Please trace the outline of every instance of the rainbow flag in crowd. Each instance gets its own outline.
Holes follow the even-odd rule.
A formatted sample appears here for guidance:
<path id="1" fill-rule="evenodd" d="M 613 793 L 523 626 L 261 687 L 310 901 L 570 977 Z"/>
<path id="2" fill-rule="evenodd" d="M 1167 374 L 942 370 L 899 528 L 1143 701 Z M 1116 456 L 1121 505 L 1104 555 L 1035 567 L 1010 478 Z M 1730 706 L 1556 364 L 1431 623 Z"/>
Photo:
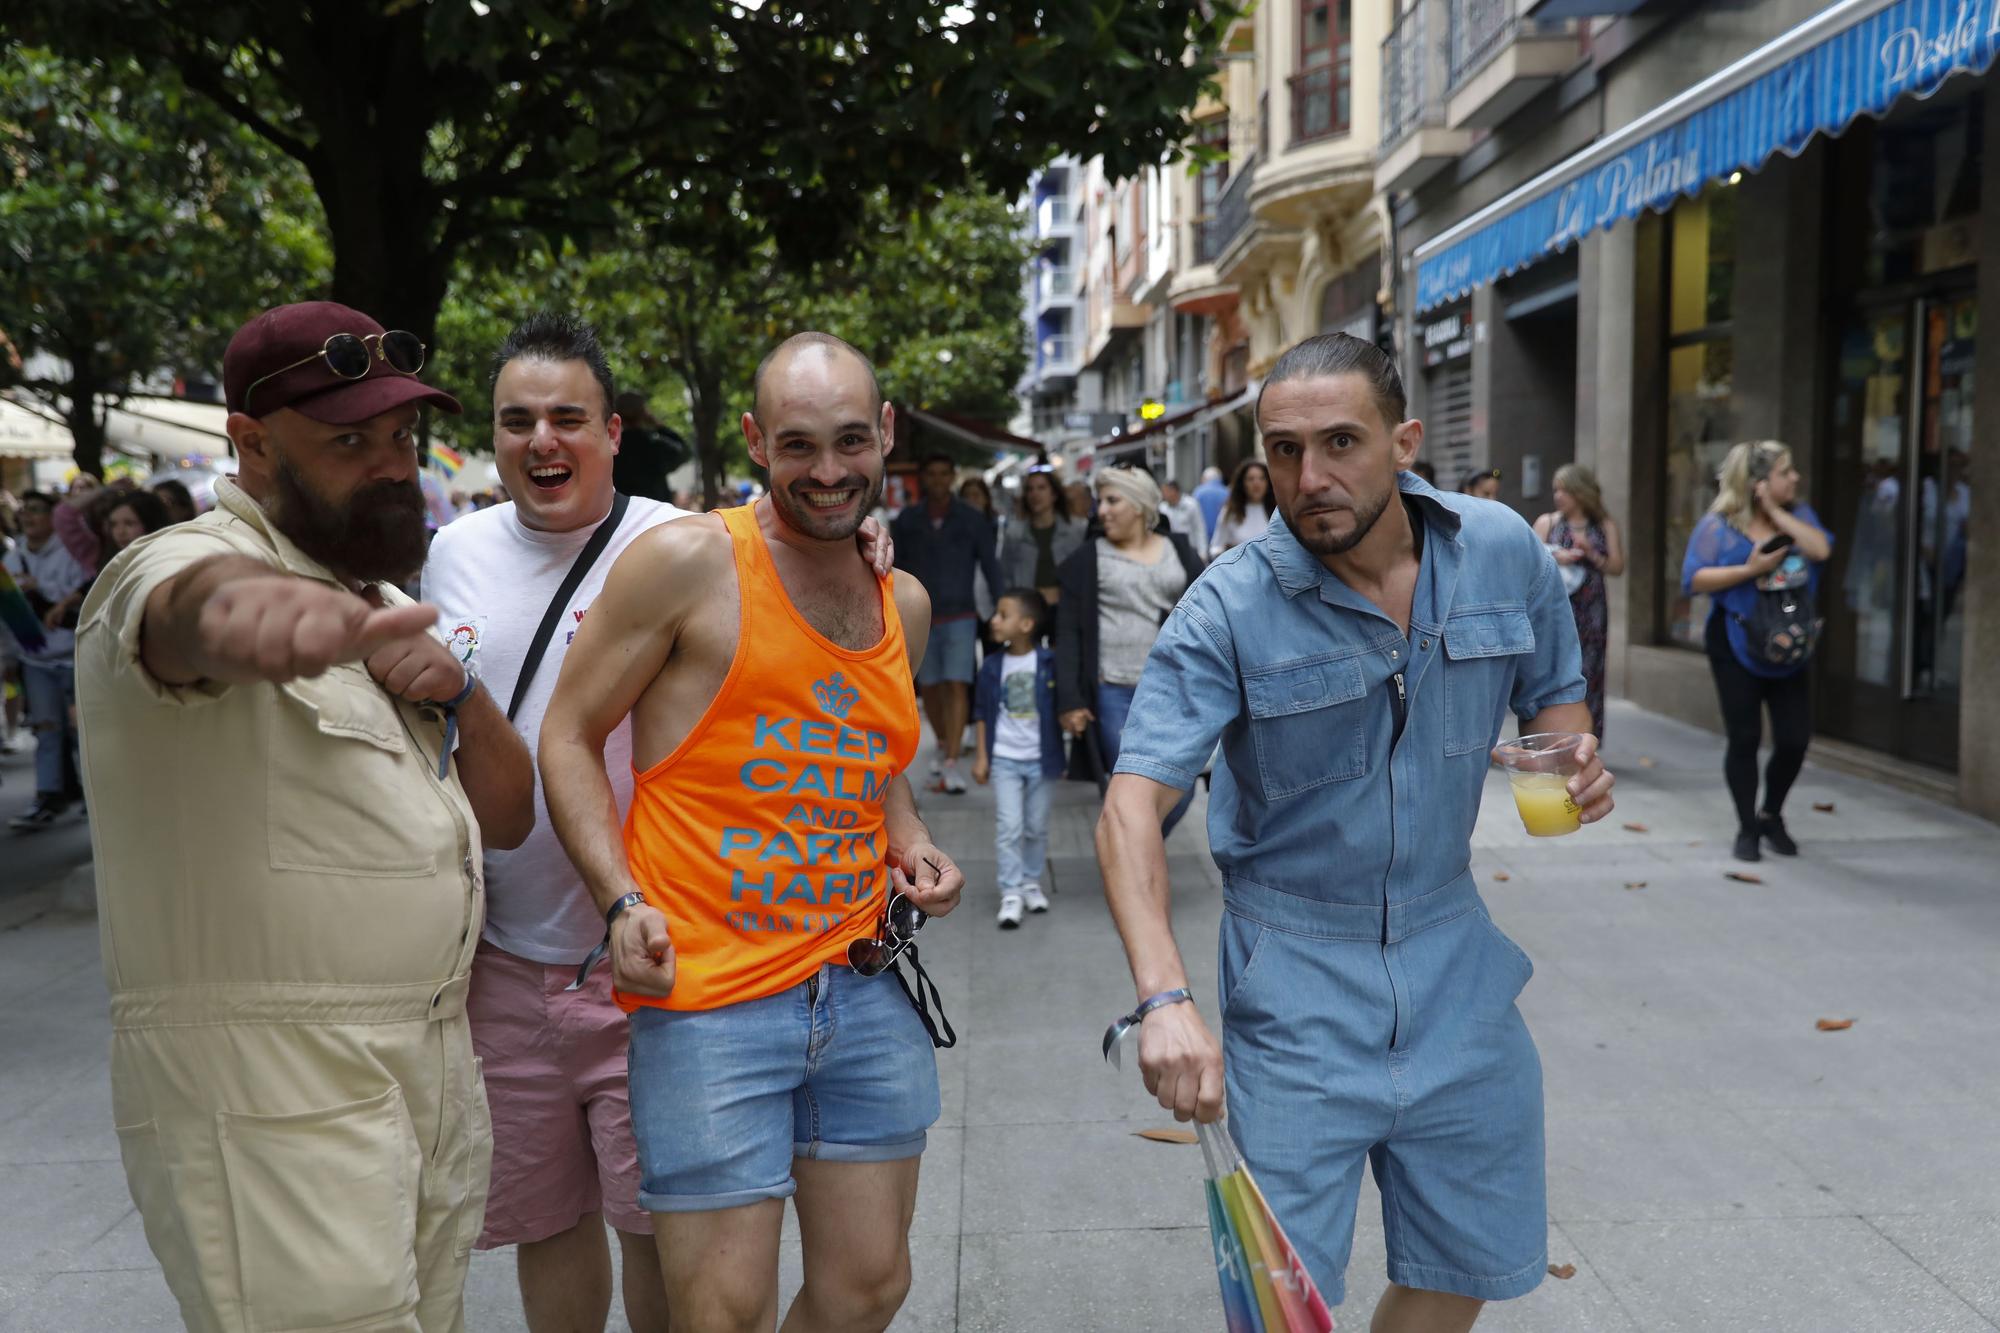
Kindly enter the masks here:
<path id="1" fill-rule="evenodd" d="M 42 624 L 23 591 L 4 567 L 0 567 L 0 622 L 26 652 L 33 653 L 41 650 L 46 642 Z"/>
<path id="2" fill-rule="evenodd" d="M 465 458 L 460 452 L 440 443 L 432 443 L 429 447 L 432 462 L 449 478 L 455 478 L 464 466 Z"/>
<path id="3" fill-rule="evenodd" d="M 1208 1171 L 1204 1184 L 1227 1333 L 1332 1333 L 1335 1323 L 1325 1302 L 1255 1182 L 1227 1130 L 1220 1125 L 1199 1124 L 1196 1131 Z"/>

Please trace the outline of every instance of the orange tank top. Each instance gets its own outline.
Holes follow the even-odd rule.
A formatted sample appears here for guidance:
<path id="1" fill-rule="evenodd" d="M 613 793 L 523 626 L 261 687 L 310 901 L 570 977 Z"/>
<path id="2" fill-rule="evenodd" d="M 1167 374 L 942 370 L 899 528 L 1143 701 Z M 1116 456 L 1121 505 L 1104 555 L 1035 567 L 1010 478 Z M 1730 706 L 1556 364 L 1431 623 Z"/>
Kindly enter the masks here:
<path id="1" fill-rule="evenodd" d="M 673 753 L 637 776 L 623 835 L 631 871 L 648 901 L 666 915 L 676 952 L 676 980 L 669 998 L 616 996 L 627 1012 L 645 1004 L 676 1010 L 706 1010 L 762 998 L 803 982 L 825 962 L 845 960 L 848 943 L 876 930 L 889 880 L 883 801 L 888 785 L 911 764 L 921 736 L 915 694 L 891 578 L 880 580 L 884 635 L 872 649 L 845 650 L 812 628 L 786 593 L 751 505 L 720 512 L 731 539 L 739 594 L 739 634 L 731 668 L 715 700 Z"/>

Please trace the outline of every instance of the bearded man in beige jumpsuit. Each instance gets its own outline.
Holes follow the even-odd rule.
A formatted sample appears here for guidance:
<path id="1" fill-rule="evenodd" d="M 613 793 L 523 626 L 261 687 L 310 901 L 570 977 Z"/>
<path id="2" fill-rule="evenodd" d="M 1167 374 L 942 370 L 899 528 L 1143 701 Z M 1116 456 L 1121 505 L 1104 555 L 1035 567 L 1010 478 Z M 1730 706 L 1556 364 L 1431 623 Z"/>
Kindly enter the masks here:
<path id="1" fill-rule="evenodd" d="M 225 357 L 226 425 L 240 457 L 239 483 L 220 482 L 215 511 L 137 541 L 103 571 L 83 609 L 77 656 L 85 774 L 92 809 L 104 964 L 111 993 L 113 1111 L 129 1185 L 186 1325 L 199 1331 L 460 1330 L 468 1252 L 481 1227 L 490 1152 L 490 1130 L 463 1005 L 469 967 L 481 931 L 481 843 L 514 847 L 532 827 L 532 768 L 525 748 L 493 702 L 430 631 L 436 616 L 395 589 L 420 566 L 425 538 L 414 438 L 421 402 L 457 411 L 456 401 L 418 380 L 423 345 L 341 305 L 311 303 L 270 310 L 239 330 Z"/>

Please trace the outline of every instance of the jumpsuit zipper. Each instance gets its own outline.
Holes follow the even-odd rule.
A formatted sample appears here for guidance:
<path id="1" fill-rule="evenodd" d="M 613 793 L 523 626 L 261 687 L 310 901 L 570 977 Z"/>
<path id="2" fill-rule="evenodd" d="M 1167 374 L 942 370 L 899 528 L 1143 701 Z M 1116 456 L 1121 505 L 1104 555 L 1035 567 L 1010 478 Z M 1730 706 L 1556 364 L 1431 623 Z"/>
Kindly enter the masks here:
<path id="1" fill-rule="evenodd" d="M 1407 687 L 1403 672 L 1397 671 L 1390 677 L 1396 689 L 1391 701 L 1394 718 L 1389 764 L 1389 778 L 1391 793 L 1391 807 L 1390 826 L 1391 848 L 1389 876 L 1393 878 L 1395 857 L 1395 787 L 1393 763 L 1396 749 L 1404 732 L 1407 720 Z M 1380 942 L 1384 952 L 1385 967 L 1389 942 L 1389 920 L 1390 884 L 1385 878 L 1384 891 L 1384 904 Z M 1400 1034 L 1400 1013 L 1391 1028 L 1389 1048 L 1393 1052 Z"/>

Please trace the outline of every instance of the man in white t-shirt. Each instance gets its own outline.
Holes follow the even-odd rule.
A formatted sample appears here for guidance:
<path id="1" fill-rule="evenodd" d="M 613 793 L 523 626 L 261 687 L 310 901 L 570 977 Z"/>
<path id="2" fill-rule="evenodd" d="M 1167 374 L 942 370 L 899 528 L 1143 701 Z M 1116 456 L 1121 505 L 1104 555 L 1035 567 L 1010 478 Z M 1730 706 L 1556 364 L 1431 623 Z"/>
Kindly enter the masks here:
<path id="1" fill-rule="evenodd" d="M 538 781 L 535 830 L 516 851 L 487 853 L 487 914 L 466 1004 L 495 1122 L 491 1189 L 480 1249 L 516 1244 L 519 1281 L 531 1331 L 604 1327 L 612 1295 L 603 1221 L 620 1236 L 625 1311 L 633 1333 L 667 1329 L 667 1310 L 650 1215 L 638 1205 L 639 1172 L 627 1098 L 627 1018 L 611 999 L 611 968 L 593 969 L 580 989 L 570 990 L 579 966 L 605 933 L 605 923 L 558 840 Z M 511 501 L 469 514 L 437 532 L 423 575 L 423 596 L 441 609 L 441 632 L 504 707 L 514 700 L 526 657 L 550 604 L 614 504 L 613 462 L 622 432 L 610 369 L 595 330 L 579 319 L 542 312 L 512 331 L 495 357 L 493 388 L 495 461 Z M 622 519 L 566 602 L 511 718 L 533 752 L 571 640 L 620 554 L 641 534 L 688 511 L 637 496 L 628 498 Z M 622 817 L 633 790 L 629 720 L 607 737 L 603 757 Z M 891 555 L 882 541 L 876 564 L 886 571 Z"/>
<path id="2" fill-rule="evenodd" d="M 603 932 L 603 922 L 551 828 L 538 781 L 535 830 L 517 850 L 486 853 L 487 913 L 466 1003 L 495 1125 L 491 1189 L 480 1249 L 516 1244 L 519 1283 L 530 1330 L 604 1327 L 612 1285 L 604 1222 L 620 1234 L 626 1316 L 635 1333 L 667 1329 L 667 1313 L 650 1218 L 637 1202 L 638 1170 L 626 1091 L 626 1018 L 612 1001 L 606 968 L 575 992 L 564 989 Z M 493 431 L 498 470 L 512 501 L 469 514 L 437 531 L 423 574 L 422 595 L 441 609 L 441 632 L 503 708 L 513 702 L 525 659 L 550 602 L 613 505 L 612 463 L 621 432 L 609 367 L 594 330 L 580 320 L 542 312 L 510 333 L 495 358 Z M 641 533 L 685 512 L 655 501 L 632 498 L 621 522 L 567 602 L 511 719 L 532 752 L 570 641 L 622 549 Z M 623 808 L 632 786 L 629 728 L 621 726 L 608 740 L 604 759 Z"/>

